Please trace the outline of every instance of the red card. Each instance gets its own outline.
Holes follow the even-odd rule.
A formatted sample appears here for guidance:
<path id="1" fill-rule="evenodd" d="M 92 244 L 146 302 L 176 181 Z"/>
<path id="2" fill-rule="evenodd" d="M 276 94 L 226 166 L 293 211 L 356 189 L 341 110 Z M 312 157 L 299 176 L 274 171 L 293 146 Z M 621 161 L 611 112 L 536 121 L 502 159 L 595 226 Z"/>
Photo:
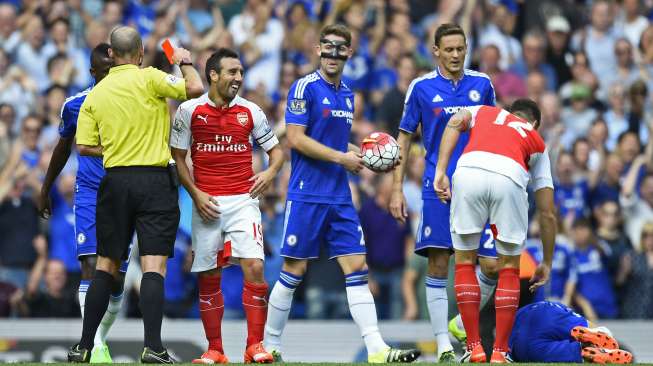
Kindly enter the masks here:
<path id="1" fill-rule="evenodd" d="M 162 48 L 170 64 L 174 64 L 173 60 L 173 56 L 174 50 L 172 45 L 169 39 L 166 39 L 162 44 Z"/>

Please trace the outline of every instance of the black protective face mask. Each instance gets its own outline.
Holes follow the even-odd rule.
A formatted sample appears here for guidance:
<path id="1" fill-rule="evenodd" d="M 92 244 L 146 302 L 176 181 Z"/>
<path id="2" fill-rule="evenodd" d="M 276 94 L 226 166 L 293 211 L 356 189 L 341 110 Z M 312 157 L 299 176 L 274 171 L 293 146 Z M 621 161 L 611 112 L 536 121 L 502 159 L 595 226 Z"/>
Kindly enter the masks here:
<path id="1" fill-rule="evenodd" d="M 331 40 L 324 38 L 320 39 L 320 44 L 327 44 L 333 47 L 328 51 L 322 50 L 320 56 L 322 58 L 326 58 L 346 61 L 348 58 L 348 47 L 351 45 L 345 41 L 339 41 Z"/>

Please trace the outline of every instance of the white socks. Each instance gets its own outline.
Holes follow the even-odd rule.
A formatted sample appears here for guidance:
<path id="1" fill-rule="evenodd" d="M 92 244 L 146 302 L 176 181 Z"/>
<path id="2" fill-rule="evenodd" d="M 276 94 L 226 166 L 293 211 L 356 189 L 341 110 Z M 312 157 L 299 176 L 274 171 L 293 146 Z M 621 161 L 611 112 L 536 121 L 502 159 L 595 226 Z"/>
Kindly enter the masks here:
<path id="1" fill-rule="evenodd" d="M 426 297 L 430 320 L 433 331 L 436 338 L 438 355 L 438 359 L 441 354 L 447 351 L 453 350 L 448 333 L 448 297 L 446 288 L 448 279 L 427 276 L 425 281 L 426 287 Z"/>
<path id="2" fill-rule="evenodd" d="M 281 336 L 286 325 L 291 308 L 293 296 L 297 286 L 301 283 L 302 277 L 294 275 L 288 272 L 282 271 L 279 279 L 275 284 L 269 297 L 267 319 L 264 331 L 264 346 L 266 350 L 270 352 L 273 350 L 281 351 Z"/>
<path id="3" fill-rule="evenodd" d="M 106 343 L 107 336 L 110 329 L 116 319 L 121 307 L 123 299 L 123 293 L 117 296 L 111 295 L 107 310 L 104 315 L 98 328 L 95 335 L 94 341 L 94 345 L 98 346 Z"/>
<path id="4" fill-rule="evenodd" d="M 368 356 L 382 351 L 389 347 L 384 341 L 381 336 L 378 327 L 377 315 L 374 300 L 367 283 L 367 271 L 359 271 L 346 276 L 346 288 L 347 298 L 351 315 L 353 319 L 358 326 L 367 349 Z"/>

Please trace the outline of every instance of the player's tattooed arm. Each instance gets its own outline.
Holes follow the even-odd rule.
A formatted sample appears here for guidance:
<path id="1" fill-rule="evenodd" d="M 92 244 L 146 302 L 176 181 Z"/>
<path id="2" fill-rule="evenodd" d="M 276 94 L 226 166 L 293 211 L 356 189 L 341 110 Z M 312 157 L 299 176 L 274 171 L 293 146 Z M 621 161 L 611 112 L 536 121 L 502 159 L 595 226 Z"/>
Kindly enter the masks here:
<path id="1" fill-rule="evenodd" d="M 459 131 L 465 131 L 469 129 L 470 124 L 472 117 L 471 113 L 467 109 L 462 109 L 452 116 L 449 120 L 447 126 L 449 128 L 455 129 Z"/>

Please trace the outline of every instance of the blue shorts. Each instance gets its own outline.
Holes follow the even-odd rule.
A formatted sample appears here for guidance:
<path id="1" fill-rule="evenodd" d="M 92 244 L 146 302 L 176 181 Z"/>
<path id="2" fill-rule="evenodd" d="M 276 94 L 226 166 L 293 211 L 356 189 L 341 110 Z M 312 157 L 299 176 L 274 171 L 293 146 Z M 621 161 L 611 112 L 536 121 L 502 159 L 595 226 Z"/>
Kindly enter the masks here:
<path id="1" fill-rule="evenodd" d="M 437 248 L 453 250 L 450 226 L 450 203 L 445 204 L 436 199 L 424 199 L 419 227 L 416 242 L 415 253 L 422 256 L 428 257 L 428 248 Z M 497 258 L 494 239 L 489 224 L 486 224 L 485 230 L 482 234 L 478 252 L 478 256 L 482 257 Z"/>
<path id="2" fill-rule="evenodd" d="M 569 362 L 578 363 L 582 362 L 581 349 L 581 344 L 571 337 L 570 332 L 576 326 L 588 326 L 587 320 L 562 304 L 544 301 L 531 304 L 521 309 L 517 313 L 509 342 L 513 359 L 518 362 Z"/>
<path id="3" fill-rule="evenodd" d="M 298 259 L 318 259 L 321 245 L 327 244 L 330 258 L 357 254 L 366 255 L 366 249 L 362 230 L 356 210 L 352 204 L 331 204 L 296 201 L 287 201 L 285 215 L 283 240 L 281 246 L 281 256 Z"/>
<path id="4" fill-rule="evenodd" d="M 77 254 L 78 259 L 84 256 L 94 256 L 97 254 L 96 219 L 96 203 L 97 191 L 78 187 L 76 191 L 74 199 L 75 231 Z M 127 271 L 130 259 L 130 257 L 122 263 L 120 269 L 123 273 Z"/>

